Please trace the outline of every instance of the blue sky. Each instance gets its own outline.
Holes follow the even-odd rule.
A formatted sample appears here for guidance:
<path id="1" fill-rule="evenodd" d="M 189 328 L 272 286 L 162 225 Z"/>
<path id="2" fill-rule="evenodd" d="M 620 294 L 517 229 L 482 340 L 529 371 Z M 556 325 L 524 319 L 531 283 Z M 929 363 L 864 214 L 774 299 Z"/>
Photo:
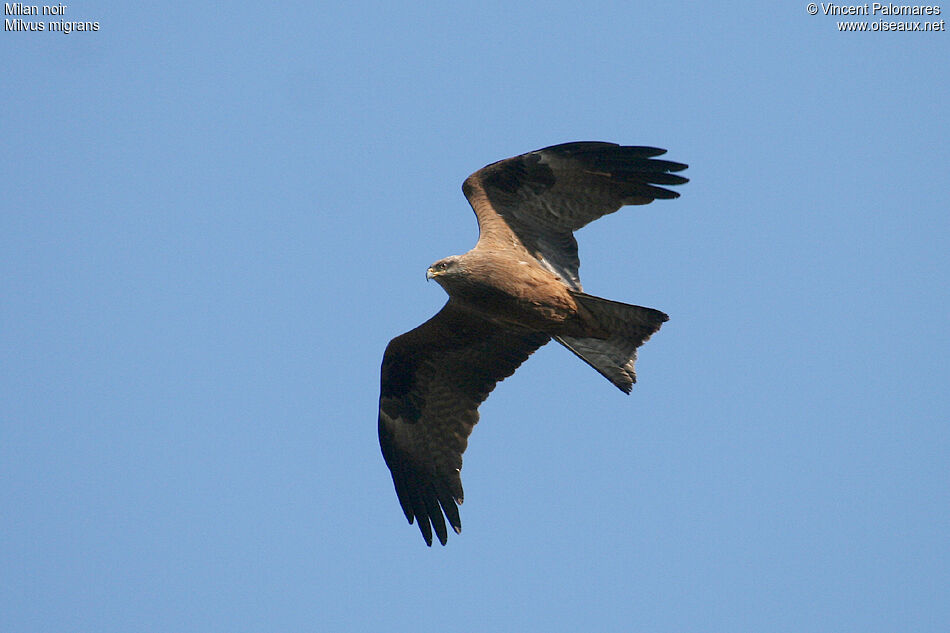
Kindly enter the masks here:
<path id="1" fill-rule="evenodd" d="M 805 2 L 701 7 L 694 3 L 374 4 L 196 4 L 79 2 L 62 19 L 99 21 L 98 32 L 0 34 L 4 62 L 0 306 L 0 629 L 7 631 L 512 631 L 946 631 L 950 625 L 950 365 L 950 222 L 948 212 L 950 36 L 945 33 L 838 33 L 834 17 L 807 14 Z M 402 516 L 375 438 L 379 364 L 387 340 L 423 322 L 444 303 L 444 293 L 423 279 L 429 263 L 473 246 L 477 227 L 459 188 L 467 174 L 497 159 L 572 139 L 666 146 L 670 159 L 690 164 L 681 199 L 626 209 L 579 231 L 582 280 L 590 293 L 664 310 L 672 320 L 640 351 L 639 383 L 628 398 L 561 347 L 545 346 L 491 395 L 465 455 L 463 533 L 430 550 Z"/>

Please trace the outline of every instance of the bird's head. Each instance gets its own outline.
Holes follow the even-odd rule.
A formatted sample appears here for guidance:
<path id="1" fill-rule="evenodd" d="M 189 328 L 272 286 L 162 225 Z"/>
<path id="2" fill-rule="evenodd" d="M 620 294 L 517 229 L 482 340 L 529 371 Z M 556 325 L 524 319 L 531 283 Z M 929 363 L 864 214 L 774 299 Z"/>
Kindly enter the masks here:
<path id="1" fill-rule="evenodd" d="M 460 256 L 456 255 L 441 259 L 433 264 L 427 269 L 426 274 L 427 280 L 435 279 L 440 285 L 445 281 L 452 278 L 461 272 Z"/>

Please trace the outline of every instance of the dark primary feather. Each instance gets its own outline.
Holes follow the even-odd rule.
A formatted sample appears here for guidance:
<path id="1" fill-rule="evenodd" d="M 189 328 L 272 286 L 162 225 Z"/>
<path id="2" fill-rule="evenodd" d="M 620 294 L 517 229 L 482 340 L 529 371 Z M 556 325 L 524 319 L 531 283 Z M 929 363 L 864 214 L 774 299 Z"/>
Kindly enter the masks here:
<path id="1" fill-rule="evenodd" d="M 581 290 L 577 244 L 572 233 L 590 222 L 625 205 L 647 204 L 655 199 L 672 199 L 680 195 L 662 187 L 686 183 L 688 179 L 674 173 L 687 168 L 686 164 L 657 159 L 665 150 L 651 147 L 625 146 L 602 142 L 574 142 L 549 147 L 491 164 L 471 175 L 463 185 L 463 191 L 475 210 L 480 229 L 478 248 L 511 248 L 519 244 L 576 290 Z"/>
<path id="2" fill-rule="evenodd" d="M 409 522 L 416 521 L 427 544 L 431 545 L 433 529 L 443 546 L 447 540 L 445 517 L 456 532 L 462 530 L 457 505 L 463 498 L 460 471 L 468 437 L 478 420 L 478 408 L 498 382 L 511 375 L 528 356 L 550 339 L 546 334 L 527 330 L 503 328 L 457 307 L 450 300 L 437 315 L 417 328 L 392 340 L 388 346 L 382 362 L 379 413 L 379 437 L 383 456 L 390 469 L 399 501 Z"/>

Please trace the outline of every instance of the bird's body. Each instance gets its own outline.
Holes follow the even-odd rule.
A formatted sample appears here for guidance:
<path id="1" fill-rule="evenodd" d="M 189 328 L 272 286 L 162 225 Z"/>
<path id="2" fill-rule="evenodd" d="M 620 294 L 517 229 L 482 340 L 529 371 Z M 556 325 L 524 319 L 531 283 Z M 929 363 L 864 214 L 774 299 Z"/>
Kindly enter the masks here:
<path id="1" fill-rule="evenodd" d="M 478 407 L 498 382 L 513 373 L 532 352 L 554 338 L 628 394 L 635 380 L 636 349 L 669 318 L 660 311 L 603 299 L 583 293 L 578 274 L 579 261 L 573 232 L 593 220 L 628 204 L 646 204 L 657 198 L 674 198 L 679 195 L 655 185 L 684 184 L 687 179 L 672 173 L 686 168 L 683 164 L 653 159 L 665 150 L 582 141 L 553 146 L 488 165 L 466 179 L 463 189 L 479 221 L 479 241 L 470 252 L 442 259 L 428 268 L 427 279 L 435 279 L 450 296 L 444 308 L 427 322 L 389 342 L 381 368 L 379 431 L 381 447 L 407 520 L 417 522 L 427 544 L 431 545 L 433 529 L 443 545 L 448 537 L 444 517 L 457 533 L 461 528 L 457 505 L 462 502 L 461 464 L 468 437 L 478 420 Z"/>
<path id="2" fill-rule="evenodd" d="M 587 333 L 605 333 L 578 303 L 558 277 L 534 261 L 505 252 L 498 253 L 473 251 L 438 262 L 432 268 L 447 260 L 452 266 L 446 271 L 436 271 L 429 274 L 442 286 L 457 305 L 501 326 L 523 327 L 553 335 L 583 335 Z M 506 273 L 511 270 L 517 270 L 517 278 Z"/>

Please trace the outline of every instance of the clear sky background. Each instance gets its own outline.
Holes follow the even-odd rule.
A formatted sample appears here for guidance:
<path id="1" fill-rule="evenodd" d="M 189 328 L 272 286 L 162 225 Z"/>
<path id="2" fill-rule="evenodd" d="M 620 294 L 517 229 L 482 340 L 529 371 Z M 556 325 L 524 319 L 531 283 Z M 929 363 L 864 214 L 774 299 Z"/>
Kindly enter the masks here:
<path id="1" fill-rule="evenodd" d="M 511 631 L 937 632 L 950 630 L 950 149 L 950 33 L 838 33 L 835 17 L 808 14 L 805 1 L 705 6 L 694 2 L 489 3 L 263 3 L 74 2 L 62 19 L 99 21 L 98 33 L 1 32 L 0 259 L 0 629 L 6 632 Z M 579 231 L 582 280 L 590 293 L 667 311 L 672 320 L 640 351 L 639 383 L 628 398 L 559 345 L 544 347 L 487 400 L 464 460 L 463 534 L 430 549 L 401 513 L 376 437 L 379 364 L 387 341 L 433 315 L 446 296 L 423 276 L 429 263 L 474 245 L 477 225 L 459 187 L 468 173 L 501 158 L 572 139 L 661 146 L 690 166 L 681 199 L 625 209 Z"/>

